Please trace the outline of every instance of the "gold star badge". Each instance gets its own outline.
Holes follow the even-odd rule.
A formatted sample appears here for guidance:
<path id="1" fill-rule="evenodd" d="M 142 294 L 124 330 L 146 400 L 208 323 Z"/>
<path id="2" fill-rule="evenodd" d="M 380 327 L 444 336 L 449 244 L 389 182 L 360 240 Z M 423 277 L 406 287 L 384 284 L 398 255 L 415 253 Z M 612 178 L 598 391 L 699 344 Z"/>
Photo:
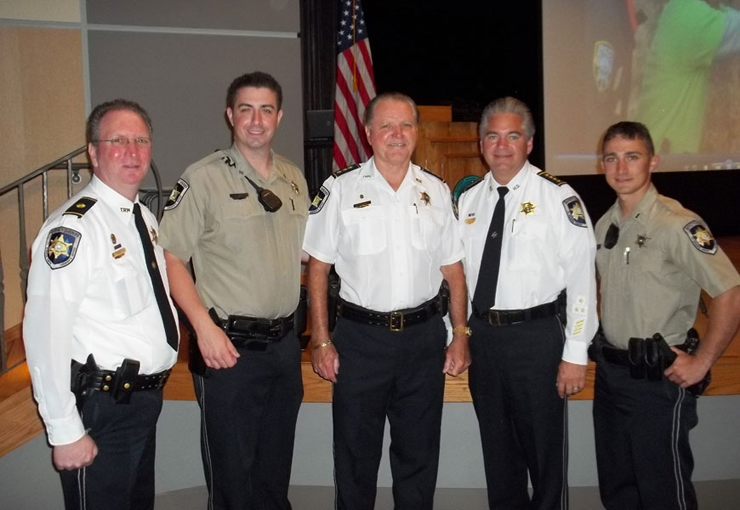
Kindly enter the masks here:
<path id="1" fill-rule="evenodd" d="M 571 210 L 571 214 L 575 220 L 585 220 L 585 217 L 581 206 L 579 202 L 576 202 L 573 206 Z"/>
<path id="2" fill-rule="evenodd" d="M 525 214 L 525 216 L 529 216 L 530 214 L 534 214 L 534 213 L 536 206 L 529 201 L 528 202 L 522 203 L 520 212 Z"/>
<path id="3" fill-rule="evenodd" d="M 430 205 L 430 196 L 425 192 L 421 192 L 421 196 L 420 198 L 422 202 L 426 205 Z"/>
<path id="4" fill-rule="evenodd" d="M 49 255 L 55 257 L 64 256 L 68 256 L 70 247 L 74 243 L 69 243 L 65 242 L 64 237 L 61 233 L 59 236 L 52 241 L 49 246 Z"/>
<path id="5" fill-rule="evenodd" d="M 703 228 L 699 227 L 693 233 L 694 236 L 697 242 L 703 246 L 710 246 L 713 239 L 711 235 L 708 231 Z"/>

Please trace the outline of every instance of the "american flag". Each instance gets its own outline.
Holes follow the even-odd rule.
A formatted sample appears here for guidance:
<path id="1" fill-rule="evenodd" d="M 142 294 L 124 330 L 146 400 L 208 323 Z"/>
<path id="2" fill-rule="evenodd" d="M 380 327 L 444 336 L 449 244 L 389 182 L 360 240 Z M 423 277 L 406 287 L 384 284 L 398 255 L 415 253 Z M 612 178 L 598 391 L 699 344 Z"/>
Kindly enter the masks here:
<path id="1" fill-rule="evenodd" d="M 334 170 L 341 169 L 353 164 L 367 160 L 373 153 L 366 139 L 362 123 L 365 107 L 376 94 L 371 53 L 363 12 L 360 0 L 339 0 L 339 25 L 337 41 L 337 55 L 336 86 L 334 116 L 334 139 L 333 154 Z"/>

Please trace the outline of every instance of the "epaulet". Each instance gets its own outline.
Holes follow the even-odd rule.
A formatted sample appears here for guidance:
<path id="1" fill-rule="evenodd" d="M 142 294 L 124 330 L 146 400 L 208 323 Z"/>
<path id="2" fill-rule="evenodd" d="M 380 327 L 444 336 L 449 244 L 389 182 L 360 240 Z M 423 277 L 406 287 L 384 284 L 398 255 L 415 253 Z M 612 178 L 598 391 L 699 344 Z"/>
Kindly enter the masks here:
<path id="1" fill-rule="evenodd" d="M 427 169 L 423 167 L 420 167 L 422 171 L 429 175 L 434 177 L 438 179 L 443 182 L 445 182 L 443 178 Z"/>
<path id="2" fill-rule="evenodd" d="M 360 164 L 355 164 L 334 172 L 331 174 L 336 178 L 344 174 L 349 172 L 360 168 Z"/>
<path id="3" fill-rule="evenodd" d="M 72 215 L 76 216 L 81 217 L 85 214 L 94 206 L 97 201 L 97 199 L 90 197 L 82 197 L 67 209 L 62 215 Z"/>
<path id="4" fill-rule="evenodd" d="M 236 163 L 231 156 L 230 156 L 224 152 L 223 152 L 220 158 L 227 167 L 236 168 Z"/>
<path id="5" fill-rule="evenodd" d="M 557 186 L 561 186 L 566 183 L 565 182 L 557 177 L 550 174 L 543 170 L 543 171 L 538 172 L 537 175 L 557 185 Z"/>

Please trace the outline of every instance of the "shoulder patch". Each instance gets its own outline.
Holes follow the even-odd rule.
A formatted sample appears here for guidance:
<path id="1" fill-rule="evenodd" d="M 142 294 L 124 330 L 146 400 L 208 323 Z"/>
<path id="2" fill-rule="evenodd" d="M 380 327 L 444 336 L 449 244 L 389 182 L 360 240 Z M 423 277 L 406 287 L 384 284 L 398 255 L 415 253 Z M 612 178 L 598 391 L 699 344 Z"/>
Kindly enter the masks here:
<path id="1" fill-rule="evenodd" d="M 483 182 L 483 178 L 476 176 L 470 175 L 472 176 L 467 176 L 461 179 L 455 187 L 454 193 L 455 193 L 459 196 L 471 189 L 477 185 Z"/>
<path id="2" fill-rule="evenodd" d="M 717 251 L 717 244 L 709 230 L 700 220 L 693 220 L 684 226 L 683 229 L 686 234 L 695 248 L 704 253 L 714 255 Z"/>
<path id="3" fill-rule="evenodd" d="M 550 174 L 544 171 L 541 171 L 536 174 L 539 176 L 559 186 L 561 186 L 566 183 L 565 182 L 557 177 Z"/>
<path id="4" fill-rule="evenodd" d="M 572 196 L 562 201 L 566 214 L 571 223 L 576 226 L 586 228 L 587 224 L 584 211 L 579 199 L 575 196 Z"/>
<path id="5" fill-rule="evenodd" d="M 429 175 L 434 177 L 438 179 L 443 182 L 445 182 L 443 178 L 427 169 L 423 167 L 420 167 L 422 171 Z"/>
<path id="6" fill-rule="evenodd" d="M 75 256 L 82 236 L 80 232 L 69 228 L 61 227 L 56 227 L 49 232 L 46 242 L 45 260 L 52 270 L 61 268 L 70 264 L 73 260 Z"/>
<path id="7" fill-rule="evenodd" d="M 458 204 L 460 196 L 467 191 L 483 181 L 482 177 L 474 175 L 468 175 L 461 178 L 452 190 L 452 199 L 453 213 L 457 219 L 459 216 Z"/>
<path id="8" fill-rule="evenodd" d="M 322 186 L 321 187 L 314 198 L 309 208 L 309 214 L 315 214 L 321 211 L 323 207 L 326 200 L 330 194 L 329 190 L 326 187 Z"/>
<path id="9" fill-rule="evenodd" d="M 90 197 L 83 197 L 69 207 L 62 215 L 72 215 L 76 216 L 81 217 L 89 211 L 96 203 L 97 199 Z"/>
<path id="10" fill-rule="evenodd" d="M 168 211 L 173 209 L 177 207 L 180 203 L 183 197 L 189 189 L 190 187 L 189 183 L 182 178 L 179 178 L 177 182 L 173 188 L 171 193 L 164 207 L 164 211 Z"/>
<path id="11" fill-rule="evenodd" d="M 360 164 L 355 164 L 334 172 L 332 174 L 335 178 L 349 172 L 360 168 Z"/>

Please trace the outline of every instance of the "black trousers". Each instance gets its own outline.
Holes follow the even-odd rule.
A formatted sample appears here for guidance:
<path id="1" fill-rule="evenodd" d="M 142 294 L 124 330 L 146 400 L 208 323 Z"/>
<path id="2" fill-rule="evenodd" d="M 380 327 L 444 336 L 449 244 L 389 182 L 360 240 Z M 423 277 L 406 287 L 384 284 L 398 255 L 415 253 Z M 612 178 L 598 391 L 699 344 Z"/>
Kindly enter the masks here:
<path id="1" fill-rule="evenodd" d="M 209 491 L 208 510 L 286 510 L 291 508 L 288 498 L 296 422 L 303 395 L 302 379 L 300 365 L 300 342 L 292 331 L 279 341 L 269 344 L 265 351 L 251 351 L 239 349 L 240 357 L 233 368 L 215 370 L 208 368 L 206 376 L 194 376 L 196 396 L 201 408 L 201 446 L 206 482 Z"/>
<path id="2" fill-rule="evenodd" d="M 510 510 L 525 509 L 564 509 L 568 507 L 567 472 L 567 399 L 560 399 L 557 393 L 556 381 L 564 343 L 562 328 L 559 318 L 555 316 L 508 326 L 492 326 L 472 316 L 469 321 L 473 334 L 470 339 L 472 362 L 469 375 L 469 383 L 474 405 L 479 422 L 490 509 Z M 528 473 L 532 483 L 533 491 L 531 502 L 528 491 Z"/>
<path id="3" fill-rule="evenodd" d="M 696 397 L 668 380 L 656 381 L 630 378 L 629 367 L 617 366 L 602 360 L 597 368 L 593 409 L 597 463 L 601 500 L 607 510 L 691 510 L 697 508 L 696 496 L 691 480 L 694 462 L 689 442 L 689 431 L 697 425 Z"/>
<path id="4" fill-rule="evenodd" d="M 382 327 L 365 325 L 339 318 L 332 338 L 339 355 L 339 373 L 333 389 L 333 414 L 336 502 L 337 510 L 373 510 L 376 498 L 377 474 L 382 454 L 382 446 L 386 416 L 390 424 L 390 463 L 393 480 L 393 493 L 396 510 L 432 510 L 437 476 L 445 379 L 442 372 L 445 356 L 446 331 L 441 316 L 436 316 L 427 322 L 409 327 L 400 332 L 392 332 Z"/>
<path id="5" fill-rule="evenodd" d="M 77 470 L 60 472 L 66 510 L 151 510 L 154 506 L 154 476 L 156 425 L 162 406 L 162 390 L 157 390 L 133 392 L 129 404 L 117 404 L 108 393 L 93 392 L 84 404 L 81 413 L 84 426 L 98 447 L 98 454 L 91 465 Z"/>

